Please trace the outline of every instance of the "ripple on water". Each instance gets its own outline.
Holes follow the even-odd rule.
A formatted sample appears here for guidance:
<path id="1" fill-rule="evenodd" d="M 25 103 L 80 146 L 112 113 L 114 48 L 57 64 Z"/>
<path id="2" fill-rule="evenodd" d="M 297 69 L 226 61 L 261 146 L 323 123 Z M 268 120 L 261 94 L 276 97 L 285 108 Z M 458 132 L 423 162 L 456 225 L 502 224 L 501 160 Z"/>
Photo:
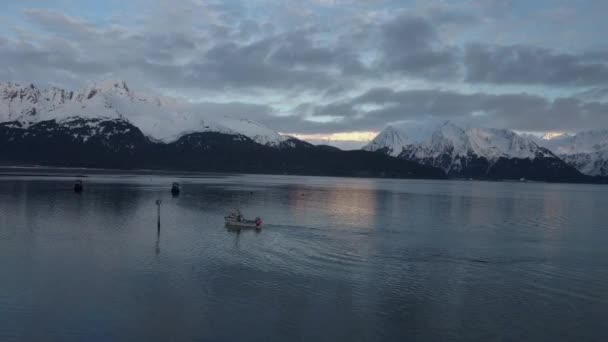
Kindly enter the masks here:
<path id="1" fill-rule="evenodd" d="M 594 340 L 603 326 L 607 305 L 608 261 L 604 224 L 608 219 L 605 190 L 567 185 L 518 185 L 522 191 L 512 191 L 513 185 L 500 183 L 316 179 L 292 177 L 244 176 L 188 179 L 179 198 L 169 197 L 169 177 L 90 178 L 84 196 L 55 191 L 72 180 L 27 180 L 14 187 L 10 181 L 0 181 L 0 256 L 3 261 L 0 286 L 0 340 L 40 340 L 41 336 L 56 340 L 217 340 L 488 340 L 559 340 L 563 335 L 573 340 Z M 239 234 L 225 230 L 222 217 L 226 208 L 237 207 L 268 219 L 268 223 L 260 233 L 244 230 Z M 161 233 L 157 236 L 155 200 L 163 199 Z"/>

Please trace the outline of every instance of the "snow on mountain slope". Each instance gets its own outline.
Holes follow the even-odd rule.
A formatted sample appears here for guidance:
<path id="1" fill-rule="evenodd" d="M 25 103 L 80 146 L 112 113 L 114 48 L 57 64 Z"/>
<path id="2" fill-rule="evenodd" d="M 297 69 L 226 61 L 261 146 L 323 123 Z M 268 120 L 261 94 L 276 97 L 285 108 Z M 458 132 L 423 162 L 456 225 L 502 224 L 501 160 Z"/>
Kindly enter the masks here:
<path id="1" fill-rule="evenodd" d="M 407 136 L 406 132 L 394 127 L 389 125 L 374 138 L 369 144 L 366 145 L 361 149 L 369 151 L 375 151 L 382 150 L 387 154 L 395 157 L 399 155 L 403 150 L 407 146 L 411 143 Z"/>
<path id="2" fill-rule="evenodd" d="M 496 159 L 500 157 L 515 158 L 534 158 L 538 155 L 539 147 L 533 140 L 527 137 L 523 137 L 509 130 L 486 128 L 463 128 L 450 122 L 445 122 L 429 130 L 426 137 L 410 138 L 407 127 L 401 127 L 389 126 L 362 149 L 373 151 L 384 149 L 391 151 L 391 155 L 398 155 L 405 149 L 410 149 L 417 145 L 419 151 L 433 155 L 440 154 L 449 149 L 453 155 L 466 155 L 470 153 L 490 159 Z M 547 156 L 551 156 L 549 151 L 540 151 Z M 419 126 L 413 129 L 419 130 Z"/>
<path id="3" fill-rule="evenodd" d="M 0 122 L 18 121 L 25 127 L 33 123 L 48 120 L 62 121 L 74 117 L 87 119 L 100 118 L 127 120 L 142 130 L 144 134 L 158 141 L 171 142 L 190 132 L 215 132 L 244 135 L 261 144 L 278 147 L 287 139 L 276 132 L 258 123 L 249 120 L 206 113 L 195 113 L 187 105 L 181 104 L 173 99 L 147 95 L 135 92 L 123 81 L 104 81 L 90 85 L 75 92 L 54 88 L 40 90 L 34 85 L 22 86 L 12 83 L 0 83 Z"/>
<path id="4" fill-rule="evenodd" d="M 574 135 L 562 135 L 554 137 L 546 137 L 537 139 L 537 143 L 551 150 L 564 160 L 569 164 L 575 167 L 582 173 L 593 176 L 608 176 L 608 130 L 592 130 L 578 133 Z"/>
<path id="5" fill-rule="evenodd" d="M 399 157 L 442 168 L 446 173 L 458 173 L 479 159 L 483 159 L 490 165 L 500 159 L 515 159 L 556 158 L 549 150 L 540 147 L 530 138 L 520 136 L 510 130 L 483 128 L 463 128 L 452 123 L 446 122 L 426 131 L 431 132 L 425 137 L 420 136 L 416 139 L 411 139 L 408 130 L 415 129 L 419 135 L 420 127 L 389 127 L 383 131 L 369 144 L 364 147 L 365 150 L 380 151 Z"/>
<path id="6" fill-rule="evenodd" d="M 549 151 L 540 147 L 531 139 L 519 135 L 509 130 L 502 129 L 482 128 L 470 128 L 467 132 L 474 152 L 479 156 L 483 156 L 491 160 L 494 160 L 501 157 L 509 158 L 528 159 L 533 159 L 539 157 L 555 157 L 555 155 Z"/>

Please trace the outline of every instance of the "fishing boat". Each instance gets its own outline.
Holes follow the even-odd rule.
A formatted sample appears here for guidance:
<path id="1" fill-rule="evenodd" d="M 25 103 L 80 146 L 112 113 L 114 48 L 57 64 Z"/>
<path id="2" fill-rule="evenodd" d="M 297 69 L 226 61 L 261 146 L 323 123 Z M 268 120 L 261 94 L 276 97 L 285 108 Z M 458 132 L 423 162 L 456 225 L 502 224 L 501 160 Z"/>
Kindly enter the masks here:
<path id="1" fill-rule="evenodd" d="M 225 226 L 232 228 L 250 228 L 261 229 L 263 222 L 261 218 L 257 217 L 253 220 L 248 220 L 243 216 L 239 210 L 233 210 L 229 215 L 225 216 Z"/>

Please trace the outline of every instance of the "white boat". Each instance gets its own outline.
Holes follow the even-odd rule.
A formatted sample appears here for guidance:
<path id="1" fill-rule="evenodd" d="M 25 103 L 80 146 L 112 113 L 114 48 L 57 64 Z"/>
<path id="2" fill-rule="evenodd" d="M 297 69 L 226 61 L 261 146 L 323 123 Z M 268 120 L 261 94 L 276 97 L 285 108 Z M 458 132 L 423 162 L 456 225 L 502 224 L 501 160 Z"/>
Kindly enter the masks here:
<path id="1" fill-rule="evenodd" d="M 263 223 L 261 218 L 257 217 L 253 220 L 249 220 L 245 219 L 243 215 L 241 214 L 239 210 L 234 210 L 229 215 L 225 216 L 225 226 L 233 228 L 252 228 L 261 229 Z"/>

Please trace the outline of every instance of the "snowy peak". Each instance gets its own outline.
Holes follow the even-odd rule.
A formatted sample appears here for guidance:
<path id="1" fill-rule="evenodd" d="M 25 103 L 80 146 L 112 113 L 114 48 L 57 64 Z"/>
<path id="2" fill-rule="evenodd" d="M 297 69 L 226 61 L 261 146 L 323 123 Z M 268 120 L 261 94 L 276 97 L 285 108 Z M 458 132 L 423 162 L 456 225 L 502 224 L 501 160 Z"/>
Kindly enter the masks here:
<path id="1" fill-rule="evenodd" d="M 509 130 L 484 128 L 464 128 L 449 122 L 444 122 L 426 130 L 426 136 L 420 134 L 417 139 L 406 139 L 407 131 L 413 129 L 406 127 L 388 127 L 383 131 L 370 143 L 364 149 L 372 151 L 381 151 L 402 158 L 442 168 L 447 173 L 459 173 L 475 164 L 479 165 L 481 160 L 489 167 L 501 160 L 520 159 L 533 160 L 537 158 L 557 158 L 548 150 L 538 146 L 530 137 L 523 137 Z M 417 132 L 424 132 L 418 127 L 413 127 Z"/>
<path id="2" fill-rule="evenodd" d="M 446 122 L 439 126 L 432 134 L 429 141 L 422 140 L 421 146 L 423 146 L 432 153 L 447 151 L 451 151 L 451 154 L 456 155 L 465 155 L 470 148 L 470 142 L 468 141 L 466 131 L 450 122 Z"/>
<path id="3" fill-rule="evenodd" d="M 226 133 L 233 133 L 245 135 L 260 144 L 267 145 L 275 147 L 279 147 L 282 142 L 286 141 L 287 138 L 281 135 L 275 131 L 254 121 L 246 119 L 223 116 L 217 121 L 222 125 L 226 131 Z"/>
<path id="4" fill-rule="evenodd" d="M 166 142 L 174 141 L 185 134 L 196 132 L 216 132 L 233 135 L 237 134 L 246 136 L 260 144 L 278 147 L 287 139 L 274 131 L 260 124 L 250 120 L 197 112 L 194 107 L 179 103 L 174 99 L 152 96 L 136 92 L 120 79 L 93 83 L 77 91 L 66 90 L 54 87 L 42 90 L 33 85 L 23 86 L 12 83 L 0 83 L 0 122 L 18 121 L 24 128 L 41 121 L 53 120 L 60 122 L 70 118 L 99 119 L 123 119 L 138 127 L 143 133 L 154 140 Z"/>
<path id="5" fill-rule="evenodd" d="M 406 133 L 394 127 L 389 125 L 374 138 L 370 143 L 363 147 L 363 150 L 372 151 L 376 151 L 383 150 L 386 154 L 394 156 L 398 156 L 409 143 Z"/>
<path id="6" fill-rule="evenodd" d="M 398 155 L 401 150 L 414 148 L 429 155 L 436 155 L 446 153 L 455 156 L 465 156 L 472 154 L 492 160 L 502 157 L 509 158 L 535 158 L 540 148 L 531 138 L 521 136 L 509 130 L 485 128 L 463 128 L 450 122 L 444 122 L 431 131 L 427 137 L 422 137 L 419 142 L 406 139 L 407 134 L 405 129 L 390 126 L 385 129 L 368 145 L 364 149 L 372 151 L 377 151 L 384 148 L 388 151 L 392 151 L 391 155 Z M 541 150 L 542 155 L 551 156 L 549 151 Z"/>
<path id="7" fill-rule="evenodd" d="M 502 157 L 507 158 L 532 159 L 539 156 L 546 157 L 555 157 L 551 152 L 541 148 L 530 138 L 521 136 L 509 130 L 502 129 L 480 128 L 469 128 L 467 133 L 470 140 L 472 149 L 476 154 L 493 160 Z"/>

